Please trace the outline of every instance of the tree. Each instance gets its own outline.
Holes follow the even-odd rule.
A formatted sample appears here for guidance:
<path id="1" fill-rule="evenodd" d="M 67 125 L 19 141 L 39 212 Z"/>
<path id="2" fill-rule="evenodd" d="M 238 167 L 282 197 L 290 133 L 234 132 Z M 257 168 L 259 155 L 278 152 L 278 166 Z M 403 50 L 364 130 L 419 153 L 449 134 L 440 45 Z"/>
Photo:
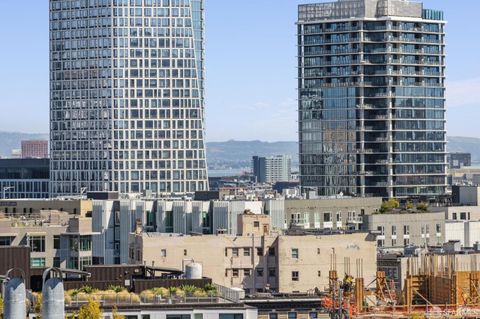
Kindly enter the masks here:
<path id="1" fill-rule="evenodd" d="M 395 209 L 399 207 L 400 205 L 399 201 L 397 199 L 393 198 L 383 201 L 380 210 L 381 213 L 384 213 L 393 209 Z"/>
<path id="2" fill-rule="evenodd" d="M 33 312 L 35 313 L 36 317 L 37 318 L 41 319 L 42 309 L 42 293 L 36 293 L 35 296 L 33 307 Z"/>
<path id="3" fill-rule="evenodd" d="M 3 300 L 0 296 L 0 319 L 4 318 L 3 317 Z"/>
<path id="4" fill-rule="evenodd" d="M 428 210 L 428 204 L 424 203 L 418 203 L 416 209 L 417 207 L 417 210 L 425 212 Z"/>
<path id="5" fill-rule="evenodd" d="M 120 314 L 118 314 L 118 310 L 116 306 L 114 306 L 114 308 L 112 310 L 112 318 L 115 319 L 125 319 L 125 316 Z"/>
<path id="6" fill-rule="evenodd" d="M 406 204 L 406 208 L 409 209 L 413 209 L 414 207 L 414 205 L 412 201 L 410 200 L 408 200 Z"/>
<path id="7" fill-rule="evenodd" d="M 100 308 L 100 304 L 96 301 L 93 299 L 89 299 L 89 301 L 79 309 L 78 315 L 78 319 L 101 319 L 102 317 L 102 312 Z"/>

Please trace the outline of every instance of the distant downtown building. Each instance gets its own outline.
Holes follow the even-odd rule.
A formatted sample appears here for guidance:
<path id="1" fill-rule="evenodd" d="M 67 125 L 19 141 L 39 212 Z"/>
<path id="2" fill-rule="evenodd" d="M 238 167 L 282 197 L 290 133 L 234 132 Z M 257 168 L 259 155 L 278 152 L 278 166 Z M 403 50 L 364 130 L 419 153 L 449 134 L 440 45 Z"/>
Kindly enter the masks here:
<path id="1" fill-rule="evenodd" d="M 48 141 L 46 140 L 24 140 L 22 141 L 21 142 L 21 152 L 22 158 L 48 158 Z"/>
<path id="2" fill-rule="evenodd" d="M 291 158 L 286 155 L 277 155 L 273 156 L 266 157 L 254 156 L 252 158 L 252 171 L 257 183 L 274 183 L 282 181 L 289 181 L 291 173 Z"/>
<path id="3" fill-rule="evenodd" d="M 122 193 L 137 193 L 146 190 L 155 193 L 185 193 L 208 189 L 204 139 L 204 23 L 203 0 L 162 1 L 140 0 L 90 1 L 50 0 L 50 114 L 51 196 L 79 194 L 83 191 L 118 191 Z"/>
<path id="4" fill-rule="evenodd" d="M 300 176 L 303 189 L 316 189 L 320 195 L 353 194 L 360 196 L 404 197 L 415 196 L 434 196 L 444 194 L 447 182 L 446 177 L 445 86 L 445 44 L 444 19 L 442 11 L 423 9 L 422 3 L 399 0 L 341 0 L 330 3 L 299 5 L 298 35 Z"/>

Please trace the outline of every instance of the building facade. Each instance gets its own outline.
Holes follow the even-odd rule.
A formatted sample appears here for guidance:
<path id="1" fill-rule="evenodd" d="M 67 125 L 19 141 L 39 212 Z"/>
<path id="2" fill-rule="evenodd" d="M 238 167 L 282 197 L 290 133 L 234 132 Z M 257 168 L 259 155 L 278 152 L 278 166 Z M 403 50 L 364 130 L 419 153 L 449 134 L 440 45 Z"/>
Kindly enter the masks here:
<path id="1" fill-rule="evenodd" d="M 257 183 L 268 183 L 285 182 L 290 180 L 291 174 L 291 158 L 286 155 L 275 155 L 277 156 L 265 157 L 253 156 L 252 161 L 252 171 Z"/>
<path id="2" fill-rule="evenodd" d="M 48 158 L 48 141 L 46 140 L 24 140 L 22 141 L 21 142 L 21 146 L 22 158 Z"/>
<path id="3" fill-rule="evenodd" d="M 401 248 L 409 246 L 415 246 L 422 247 L 442 245 L 445 241 L 445 211 L 439 211 L 437 212 L 415 213 L 390 213 L 369 215 L 363 217 L 362 229 L 366 231 L 376 232 L 377 238 L 377 246 L 381 248 Z"/>
<path id="4" fill-rule="evenodd" d="M 17 159 L 0 159 L 0 199 L 49 198 L 49 187 L 50 165 L 49 159 L 35 159 L 31 158 L 27 159 Z"/>
<path id="5" fill-rule="evenodd" d="M 313 235 L 291 236 L 271 234 L 262 236 L 248 235 L 220 235 L 186 236 L 156 233 L 141 233 L 130 235 L 130 263 L 151 265 L 181 269 L 188 259 L 202 264 L 204 275 L 210 278 L 216 283 L 227 287 L 244 289 L 247 294 L 268 291 L 287 293 L 294 292 L 306 292 L 318 288 L 322 290 L 328 286 L 329 278 L 327 273 L 335 267 L 339 274 L 351 273 L 355 276 L 363 275 L 367 283 L 375 278 L 376 266 L 376 241 L 365 233 L 317 236 Z M 354 273 L 357 264 L 362 264 L 363 274 Z"/>
<path id="6" fill-rule="evenodd" d="M 122 193 L 138 193 L 146 190 L 155 193 L 185 193 L 208 189 L 204 139 L 204 25 L 203 0 L 171 1 L 96 1 L 50 0 L 50 140 L 52 195 L 77 195 L 85 191 L 118 191 Z"/>
<path id="7" fill-rule="evenodd" d="M 349 194 L 386 197 L 432 196 L 444 194 L 446 189 L 446 173 L 445 90 L 445 39 L 443 12 L 434 10 L 424 9 L 421 3 L 399 0 L 338 0 L 337 2 L 299 5 L 298 32 L 300 179 L 303 189 L 314 189 L 321 195 Z"/>

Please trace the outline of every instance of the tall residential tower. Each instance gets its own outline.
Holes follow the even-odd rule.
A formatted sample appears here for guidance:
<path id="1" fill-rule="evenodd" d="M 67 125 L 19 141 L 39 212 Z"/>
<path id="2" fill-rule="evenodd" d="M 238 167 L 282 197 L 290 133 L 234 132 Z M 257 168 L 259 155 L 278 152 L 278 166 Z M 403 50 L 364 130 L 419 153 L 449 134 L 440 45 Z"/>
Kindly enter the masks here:
<path id="1" fill-rule="evenodd" d="M 204 37 L 203 0 L 50 0 L 50 124 L 51 196 L 78 194 L 83 191 L 118 191 L 122 193 L 137 193 L 145 190 L 157 193 L 187 193 L 208 188 L 204 141 L 204 64 Z"/>
<path id="2" fill-rule="evenodd" d="M 341 193 L 359 196 L 405 197 L 415 196 L 424 197 L 443 195 L 446 189 L 446 142 L 445 119 L 445 52 L 443 12 L 423 8 L 423 4 L 406 0 L 338 0 L 337 2 L 300 5 L 298 21 L 299 113 L 300 169 L 301 184 L 304 189 L 316 189 L 320 195 L 333 195 Z"/>

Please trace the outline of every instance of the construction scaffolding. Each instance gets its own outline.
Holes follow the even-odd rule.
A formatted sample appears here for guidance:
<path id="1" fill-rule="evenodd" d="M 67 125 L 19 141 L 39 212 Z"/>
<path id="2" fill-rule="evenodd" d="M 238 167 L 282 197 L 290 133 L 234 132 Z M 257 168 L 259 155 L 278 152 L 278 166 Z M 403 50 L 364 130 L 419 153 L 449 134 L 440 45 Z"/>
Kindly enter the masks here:
<path id="1" fill-rule="evenodd" d="M 472 256 L 466 263 L 464 255 L 461 264 L 456 255 L 436 255 L 432 254 L 409 258 L 407 262 L 407 272 L 405 276 L 402 293 L 398 295 L 393 278 L 387 278 L 385 272 L 378 271 L 373 282 L 365 284 L 362 273 L 361 261 L 357 261 L 355 279 L 351 273 L 345 273 L 344 279 L 339 279 L 336 269 L 335 256 L 332 256 L 332 269 L 329 274 L 329 286 L 327 294 L 324 300 L 324 307 L 329 311 L 331 319 L 370 318 L 410 318 L 414 319 L 441 318 L 480 318 L 480 271 L 477 256 Z"/>

